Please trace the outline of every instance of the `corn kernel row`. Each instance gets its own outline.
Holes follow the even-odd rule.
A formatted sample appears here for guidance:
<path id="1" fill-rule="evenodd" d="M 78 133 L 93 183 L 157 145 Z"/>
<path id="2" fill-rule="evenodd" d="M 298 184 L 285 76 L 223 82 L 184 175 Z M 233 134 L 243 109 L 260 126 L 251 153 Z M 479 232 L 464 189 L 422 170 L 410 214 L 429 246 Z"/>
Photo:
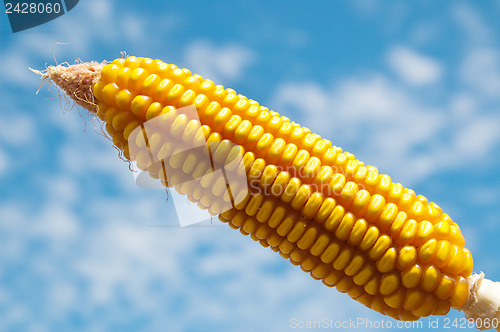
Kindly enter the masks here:
<path id="1" fill-rule="evenodd" d="M 458 227 L 437 205 L 391 181 L 387 175 L 379 175 L 375 168 L 364 165 L 326 140 L 255 102 L 189 72 L 159 61 L 130 57 L 118 60 L 103 68 L 100 82 L 94 86 L 94 95 L 99 100 L 97 114 L 106 124 L 106 128 L 114 143 L 130 160 L 130 144 L 145 146 L 145 142 L 137 130 L 146 121 L 159 118 L 158 131 L 148 137 L 147 148 L 136 156 L 137 165 L 168 186 L 172 187 L 215 215 L 223 212 L 220 218 L 264 245 L 268 246 L 327 284 L 347 293 L 360 302 L 378 311 L 397 318 L 408 320 L 432 314 L 445 314 L 450 306 L 461 307 L 467 299 L 468 286 L 464 278 L 472 273 L 472 259 Z M 239 199 L 233 208 L 224 212 L 224 202 L 232 203 L 224 183 L 206 175 L 210 173 L 210 166 L 191 154 L 184 159 L 164 158 L 183 151 L 183 144 L 206 140 L 220 164 L 226 165 L 232 154 L 243 153 L 242 162 L 252 192 Z M 175 109 L 192 104 L 196 106 L 201 124 L 175 113 Z M 243 193 L 244 187 L 234 189 L 233 198 Z M 186 176 L 200 182 L 183 182 Z M 167 141 L 162 135 L 162 131 L 170 133 Z M 151 155 L 162 162 L 151 163 Z M 166 175 L 165 166 L 175 171 Z M 238 144 L 240 151 L 228 143 Z"/>
<path id="2" fill-rule="evenodd" d="M 368 222 L 373 221 L 369 216 L 380 215 L 373 224 L 387 234 L 398 244 L 402 245 L 411 244 L 420 245 L 425 244 L 423 252 L 430 252 L 422 256 L 424 260 L 429 261 L 434 258 L 438 261 L 437 265 L 447 272 L 458 274 L 464 266 L 468 268 L 463 270 L 465 274 L 469 273 L 470 264 L 462 265 L 463 257 L 470 257 L 470 253 L 459 248 L 449 242 L 446 237 L 442 238 L 439 226 L 435 227 L 428 221 L 417 223 L 412 219 L 407 219 L 405 212 L 397 212 L 397 206 L 388 204 L 382 214 L 379 207 L 377 213 L 368 213 Z M 330 198 L 324 200 L 318 192 L 311 195 L 308 185 L 300 185 L 300 180 L 296 178 L 291 178 L 287 172 L 280 173 L 281 178 L 276 176 L 277 170 L 276 166 L 270 165 L 265 166 L 264 172 L 260 172 L 265 164 L 264 159 L 259 159 L 253 166 L 249 174 L 250 180 L 257 180 L 253 174 L 261 174 L 264 178 L 259 181 L 269 184 L 263 186 L 263 189 L 276 196 L 281 196 L 282 200 L 291 204 L 292 208 L 303 211 L 303 216 L 307 218 L 313 218 L 320 221 L 327 221 L 327 230 L 334 231 L 346 209 L 338 204 L 334 218 L 326 219 L 327 215 L 325 211 L 331 212 L 335 206 L 335 200 Z M 221 136 L 213 133 L 208 138 L 208 143 L 221 140 Z M 170 142 L 164 143 L 171 147 L 177 146 L 180 151 L 182 147 Z M 207 167 L 200 172 L 200 174 L 206 173 Z M 340 229 L 349 229 L 348 224 Z M 194 165 L 196 162 L 186 162 L 184 163 Z M 153 154 L 159 152 L 153 147 Z M 214 215 L 221 211 L 211 211 Z M 205 129 L 205 133 L 210 133 L 209 129 Z M 366 220 L 360 219 L 364 221 L 360 225 L 366 224 Z M 356 211 L 352 206 L 350 211 Z M 337 231 L 337 237 L 342 233 Z M 184 128 L 178 132 L 184 132 Z M 270 187 L 270 181 L 274 181 Z M 445 237 L 450 233 L 444 233 Z M 336 176 L 343 178 L 340 174 Z M 318 212 L 319 216 L 314 215 Z"/>
<path id="3" fill-rule="evenodd" d="M 316 157 L 308 158 L 308 152 L 303 149 L 297 152 L 298 149 L 295 144 L 288 144 L 287 147 L 291 147 L 292 152 L 287 153 L 287 150 L 275 148 L 273 150 L 272 156 L 262 156 L 272 161 L 274 156 L 281 156 L 281 162 L 286 159 L 286 165 L 292 163 L 296 169 L 302 169 L 299 167 L 305 167 L 305 176 L 302 178 L 307 182 L 311 182 L 321 187 L 325 187 L 324 182 L 328 183 L 327 187 L 332 191 L 333 197 L 340 198 L 345 208 L 350 208 L 350 205 L 354 205 L 354 213 L 360 217 L 365 217 L 369 221 L 371 216 L 365 216 L 364 213 L 368 208 L 370 203 L 376 201 L 379 208 L 384 205 L 385 210 L 394 210 L 396 206 L 393 202 L 385 203 L 385 199 L 382 195 L 378 194 L 373 195 L 373 201 L 370 194 L 367 190 L 359 190 L 359 186 L 354 182 L 346 182 L 346 177 L 339 173 L 334 173 L 331 167 L 327 166 L 319 167 L 321 161 Z M 392 191 L 388 194 L 388 199 L 399 197 L 399 201 L 397 201 L 397 208 L 402 212 L 408 209 L 408 216 L 414 218 L 408 220 L 421 221 L 425 217 L 426 224 L 433 220 L 436 225 L 436 232 L 446 237 L 448 235 L 450 241 L 455 245 L 464 246 L 464 241 L 457 225 L 445 214 L 441 214 L 436 206 L 432 204 L 427 205 L 427 214 L 424 214 L 426 206 L 424 205 L 425 199 L 421 196 L 409 207 L 412 199 L 415 195 L 413 191 L 403 189 L 401 185 L 394 185 Z M 220 108 L 217 102 L 212 102 L 209 106 L 200 111 L 200 118 L 210 123 L 215 132 L 222 127 L 227 128 L 227 123 L 230 116 L 231 112 L 228 108 Z M 269 146 L 265 148 L 271 140 L 272 135 L 267 133 L 261 136 L 257 136 L 264 131 L 261 125 L 252 126 L 248 121 L 249 125 L 244 127 L 257 129 L 258 134 L 252 136 L 251 131 L 247 133 L 243 130 L 242 138 L 246 138 L 246 141 L 242 142 L 235 140 L 236 144 L 243 144 L 247 149 L 251 149 L 255 143 L 260 150 L 256 154 L 269 150 Z M 114 103 L 121 106 L 126 109 L 130 105 L 124 102 L 119 102 L 121 96 L 128 96 L 132 94 L 124 92 L 129 90 L 120 90 L 116 83 L 109 83 L 104 86 L 102 93 L 98 93 L 100 87 L 98 82 L 95 89 L 96 96 L 100 96 L 108 103 Z M 146 118 L 156 116 L 164 110 L 162 104 L 157 102 L 153 103 L 144 101 L 152 98 L 139 95 L 139 102 L 137 102 L 135 108 L 140 110 L 133 114 L 146 114 Z M 171 101 L 175 102 L 179 97 L 179 92 L 183 89 L 172 88 L 171 90 L 165 89 L 166 96 L 174 96 Z M 192 100 L 198 108 L 204 108 L 200 105 L 207 104 L 207 97 L 203 95 L 199 95 L 204 102 L 197 103 Z M 127 101 L 131 103 L 132 111 L 134 111 L 134 102 L 137 98 L 128 97 Z M 130 84 L 126 87 L 133 88 L 141 85 L 136 85 L 142 80 L 133 80 L 133 85 Z M 143 69 L 139 68 L 137 70 L 145 77 L 149 77 L 147 72 Z M 284 147 L 286 143 L 283 139 L 277 139 L 273 142 L 282 142 L 278 145 Z M 119 119 L 127 119 L 131 116 L 130 113 L 123 114 Z M 151 85 L 146 84 L 148 88 L 143 88 L 141 92 L 147 92 Z M 293 156 L 295 151 L 296 154 L 294 158 L 288 158 L 285 156 Z M 325 155 L 328 156 L 328 152 L 333 150 L 330 148 Z M 368 174 L 376 174 L 375 170 Z M 120 121 L 114 121 L 119 126 Z M 404 216 L 398 219 L 404 221 Z M 254 136 L 261 139 L 252 139 Z M 440 214 L 443 217 L 436 219 Z M 172 83 L 165 85 L 171 87 Z M 333 149 L 334 156 L 337 151 Z M 118 68 L 117 64 L 112 66 Z M 310 140 L 306 139 L 302 143 Z M 150 112 L 151 108 L 155 110 Z M 250 143 L 250 139 L 254 144 Z M 431 225 L 427 225 L 429 229 Z M 180 75 L 181 78 L 185 76 Z M 371 178 L 369 175 L 367 179 Z"/>
<path id="4" fill-rule="evenodd" d="M 399 256 L 396 248 L 392 247 L 392 239 L 386 235 L 380 236 L 376 227 L 368 228 L 365 219 L 356 219 L 353 214 L 345 211 L 340 205 L 336 207 L 339 212 L 335 212 L 335 202 L 332 198 L 324 209 L 332 212 L 328 217 L 325 212 L 310 214 L 306 217 L 324 221 L 324 229 L 319 231 L 319 226 L 315 225 L 306 230 L 306 222 L 295 222 L 302 217 L 297 214 L 293 217 L 285 218 L 287 203 L 294 202 L 294 196 L 283 196 L 288 198 L 280 202 L 267 198 L 262 194 L 249 195 L 236 209 L 244 210 L 247 217 L 256 217 L 240 225 L 237 220 L 232 223 L 233 226 L 239 225 L 244 234 L 255 232 L 255 237 L 260 240 L 267 240 L 271 229 L 276 228 L 276 233 L 269 237 L 272 246 L 281 248 L 281 254 L 289 254 L 287 247 L 296 242 L 298 247 L 291 256 L 296 258 L 295 262 L 300 262 L 297 250 L 305 250 L 311 248 L 311 254 L 315 257 L 320 256 L 323 263 L 332 263 L 336 251 L 340 251 L 341 245 L 338 241 L 346 241 L 353 247 L 359 246 L 360 251 L 354 258 L 351 251 L 344 251 L 332 265 L 338 271 L 344 270 L 348 276 L 357 276 L 354 282 L 361 288 L 367 281 L 367 290 L 372 297 L 380 293 L 385 296 L 394 309 L 399 309 L 403 302 L 403 297 L 394 295 L 401 283 L 408 289 L 417 287 L 420 283 L 429 290 L 435 288 L 440 297 L 445 299 L 451 295 L 455 288 L 442 286 L 435 273 L 440 271 L 432 265 L 423 279 L 423 268 L 417 263 L 417 252 L 414 247 L 405 247 Z M 201 208 L 211 208 L 212 203 L 216 201 L 214 190 L 218 190 L 210 184 L 200 185 L 180 181 L 179 192 L 191 196 L 192 201 L 197 201 L 194 192 L 200 188 L 206 188 L 208 193 L 197 199 Z M 262 184 L 264 188 L 274 185 L 262 176 L 267 172 L 259 172 L 264 160 L 253 157 L 251 153 L 246 153 L 244 158 L 250 179 Z M 221 137 L 205 129 L 205 134 L 210 134 L 207 141 L 211 143 Z M 366 280 L 377 270 L 383 274 L 372 280 Z M 356 274 L 365 262 L 373 263 L 363 269 L 363 273 Z M 444 285 L 452 279 L 445 275 L 440 280 Z M 161 178 L 160 168 L 152 172 L 154 177 Z M 179 146 L 179 142 L 170 141 L 165 143 L 172 147 Z M 177 165 L 179 171 L 185 170 L 185 162 Z M 220 158 L 227 159 L 227 153 L 219 155 Z M 277 235 L 283 238 L 276 244 Z M 322 268 L 318 266 L 315 277 Z M 191 161 L 191 164 L 199 164 L 199 161 Z M 209 169 L 205 169 L 200 174 L 205 174 Z M 287 186 L 279 185 L 282 191 Z M 398 268 L 403 271 L 395 271 L 397 262 Z M 422 309 L 418 310 L 414 309 L 418 313 L 423 313 Z M 221 212 L 216 210 L 211 214 L 217 214 Z M 327 250 L 326 245 L 334 249 Z M 334 230 L 335 237 L 331 237 Z M 285 237 L 287 242 L 282 242 Z M 396 296 L 398 301 L 393 300 Z M 406 307 L 412 308 L 411 304 Z"/>
<path id="5" fill-rule="evenodd" d="M 134 112 L 140 118 L 145 116 L 147 121 L 149 109 L 152 105 L 153 111 L 149 114 L 156 114 L 160 111 L 159 104 L 168 104 L 178 107 L 194 104 L 199 108 L 202 122 L 212 125 L 215 131 L 221 131 L 225 138 L 232 140 L 237 144 L 245 144 L 248 150 L 257 147 L 256 155 L 270 151 L 269 160 L 282 155 L 282 161 L 289 161 L 296 154 L 294 166 L 298 168 L 307 162 L 310 156 L 320 158 L 320 162 L 314 162 L 321 167 L 321 162 L 340 170 L 348 179 L 354 179 L 353 184 L 364 187 L 371 192 L 382 194 L 390 202 L 396 203 L 400 209 L 416 219 L 423 217 L 433 223 L 436 218 L 449 223 L 453 227 L 457 227 L 446 214 L 440 218 L 442 211 L 436 204 L 428 204 L 424 197 L 404 188 L 399 184 L 393 184 L 387 175 L 379 175 L 374 167 L 365 167 L 349 153 L 343 153 L 336 147 L 332 147 L 329 141 L 320 139 L 319 135 L 311 134 L 309 129 L 300 127 L 294 123 L 290 124 L 289 119 L 258 105 L 255 101 L 247 100 L 245 96 L 238 95 L 231 89 L 225 89 L 221 86 L 215 86 L 211 80 L 204 80 L 198 75 L 191 76 L 188 70 L 180 69 L 173 65 L 168 65 L 158 60 L 130 58 L 118 59 L 103 69 L 102 82 L 98 83 L 96 90 L 103 89 L 101 98 L 110 103 L 120 86 L 140 93 L 152 95 L 153 97 L 123 93 L 115 101 L 120 105 L 132 103 Z M 354 185 L 350 185 L 352 193 L 360 189 Z M 297 145 L 303 147 L 298 152 Z M 245 142 L 238 142 L 245 138 Z M 208 105 L 209 100 L 213 101 Z"/>

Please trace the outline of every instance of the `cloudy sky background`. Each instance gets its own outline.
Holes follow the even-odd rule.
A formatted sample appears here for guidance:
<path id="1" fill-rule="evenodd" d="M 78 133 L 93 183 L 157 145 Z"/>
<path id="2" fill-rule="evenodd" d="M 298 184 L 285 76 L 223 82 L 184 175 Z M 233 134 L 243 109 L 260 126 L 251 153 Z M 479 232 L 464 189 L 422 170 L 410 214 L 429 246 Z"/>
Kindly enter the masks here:
<path id="1" fill-rule="evenodd" d="M 95 120 L 58 98 L 58 90 L 45 83 L 35 96 L 41 80 L 26 68 L 43 69 L 46 65 L 63 62 L 113 60 L 122 52 L 161 59 L 182 66 L 242 93 L 312 129 L 398 181 L 438 203 L 458 222 L 475 258 L 475 271 L 484 271 L 489 279 L 500 280 L 498 257 L 500 250 L 500 49 L 500 1 L 468 2 L 460 1 L 435 4 L 431 0 L 417 3 L 390 1 L 314 2 L 231 2 L 155 1 L 130 3 L 114 0 L 82 0 L 70 13 L 39 27 L 12 35 L 5 12 L 0 15 L 0 187 L 0 331 L 290 331 L 290 319 L 343 321 L 360 317 L 376 321 L 385 318 L 310 277 L 278 255 L 225 226 L 180 228 L 171 200 L 167 202 L 165 192 L 137 188 L 126 163 L 122 162 L 109 142 L 99 135 Z M 451 311 L 449 319 L 462 318 L 464 314 Z M 441 331 L 446 320 L 439 318 Z"/>

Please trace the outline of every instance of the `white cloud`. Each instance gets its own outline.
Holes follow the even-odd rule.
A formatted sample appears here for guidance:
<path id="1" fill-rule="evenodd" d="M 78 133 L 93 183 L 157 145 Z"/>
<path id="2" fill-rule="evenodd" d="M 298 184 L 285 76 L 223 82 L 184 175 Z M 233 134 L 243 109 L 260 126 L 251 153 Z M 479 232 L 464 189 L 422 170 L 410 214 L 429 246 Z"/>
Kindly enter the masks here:
<path id="1" fill-rule="evenodd" d="M 42 213 L 32 225 L 34 231 L 37 235 L 53 238 L 58 238 L 68 240 L 77 235 L 79 231 L 80 223 L 79 218 L 74 215 L 70 209 L 64 206 L 53 204 L 45 207 Z"/>
<path id="2" fill-rule="evenodd" d="M 485 19 L 472 7 L 463 3 L 459 3 L 454 6 L 452 10 L 452 14 L 456 21 L 463 30 L 466 38 L 466 46 L 463 58 L 459 68 L 459 78 L 466 88 L 483 97 L 491 97 L 496 99 L 500 94 L 500 51 L 494 46 L 496 37 L 493 31 L 484 23 Z"/>
<path id="3" fill-rule="evenodd" d="M 7 115 L 0 118 L 0 140 L 6 144 L 17 147 L 28 144 L 28 143 L 32 142 L 36 134 L 36 128 L 32 117 L 30 117 L 23 115 Z M 27 113 L 21 110 L 17 110 L 18 114 Z"/>
<path id="4" fill-rule="evenodd" d="M 472 48 L 466 55 L 461 66 L 460 75 L 463 82 L 480 93 L 490 95 L 493 97 L 500 97 L 500 53 L 498 50 L 487 48 Z"/>
<path id="5" fill-rule="evenodd" d="M 80 143 L 75 140 L 71 140 L 67 142 L 59 148 L 59 153 L 60 163 L 69 174 L 96 173 L 109 175 L 113 179 L 122 180 L 134 183 L 133 176 L 128 167 L 128 163 L 118 158 L 118 153 L 113 144 L 106 139 L 97 135 L 91 128 L 89 131 L 82 134 L 80 139 L 85 139 L 90 138 L 84 144 Z"/>
<path id="6" fill-rule="evenodd" d="M 33 85 L 32 83 L 38 81 L 36 75 L 30 71 L 29 72 L 30 63 L 27 57 L 23 54 L 17 54 L 14 52 L 2 52 L 2 63 L 0 67 L 2 71 L 2 84 L 13 84 L 21 86 L 24 85 L 25 87 L 31 85 L 35 87 L 33 90 L 33 95 L 36 90 L 37 84 Z"/>
<path id="7" fill-rule="evenodd" d="M 231 44 L 223 46 L 214 45 L 208 41 L 196 41 L 186 47 L 185 54 L 185 61 L 193 73 L 199 74 L 216 82 L 220 80 L 236 80 L 240 78 L 246 68 L 253 62 L 255 57 L 251 50 L 241 45 Z"/>
<path id="8" fill-rule="evenodd" d="M 50 109 L 47 113 L 47 120 L 56 129 L 61 131 L 70 138 L 79 141 L 84 138 L 81 136 L 88 136 L 84 131 L 90 132 L 93 136 L 95 135 L 94 131 L 98 131 L 97 126 L 97 121 L 93 121 L 91 116 L 87 110 L 84 110 L 80 107 L 75 105 L 72 99 L 63 94 L 53 83 L 50 87 L 50 92 L 58 96 L 57 93 L 60 93 L 60 97 L 55 98 L 61 98 L 58 103 L 50 103 Z M 89 140 L 85 137 L 85 141 Z"/>
<path id="9" fill-rule="evenodd" d="M 366 163 L 379 167 L 381 172 L 390 174 L 394 180 L 409 185 L 434 173 L 447 169 L 455 169 L 466 166 L 478 159 L 488 160 L 500 141 L 500 117 L 496 115 L 482 115 L 477 95 L 461 93 L 446 96 L 444 105 L 428 102 L 422 99 L 420 95 L 381 75 L 362 75 L 342 80 L 333 86 L 326 88 L 315 83 L 288 83 L 280 87 L 276 93 L 272 105 L 276 109 L 281 109 L 284 114 L 293 118 L 355 155 Z M 286 114 L 287 110 L 296 111 L 296 115 Z"/>
<path id="10" fill-rule="evenodd" d="M 126 37 L 130 40 L 137 42 L 147 34 L 145 33 L 143 27 L 144 27 L 143 23 L 144 22 L 135 15 L 129 15 L 123 17 L 122 26 L 123 32 Z"/>
<path id="11" fill-rule="evenodd" d="M 9 162 L 8 156 L 5 152 L 0 149 L 0 178 L 4 176 L 5 172 L 8 170 L 8 166 Z"/>
<path id="12" fill-rule="evenodd" d="M 480 110 L 477 99 L 470 94 L 462 93 L 458 93 L 451 97 L 451 98 L 449 107 L 453 113 L 455 118 L 466 118 L 472 116 L 476 112 Z"/>
<path id="13" fill-rule="evenodd" d="M 491 152 L 500 140 L 500 117 L 496 116 L 487 117 L 483 116 L 473 121 L 468 125 L 463 127 L 463 129 L 457 133 L 454 144 L 457 156 L 462 156 L 468 161 L 476 160 L 486 155 Z"/>
<path id="14" fill-rule="evenodd" d="M 365 14 L 374 14 L 378 8 L 380 4 L 378 0 L 355 0 L 357 1 L 353 1 L 354 6 L 360 11 Z"/>
<path id="15" fill-rule="evenodd" d="M 328 108 L 329 99 L 322 87 L 312 82 L 306 82 L 299 84 L 285 84 L 280 87 L 276 97 L 278 103 L 283 102 L 287 104 L 292 105 L 298 109 L 307 110 L 314 114 L 321 114 Z M 307 98 L 303 98 L 303 96 L 307 96 Z"/>
<path id="16" fill-rule="evenodd" d="M 10 305 L 6 307 L 6 311 L 2 313 L 2 317 L 3 325 L 7 331 L 15 326 L 20 322 L 26 319 L 29 315 L 27 306 L 21 303 L 19 303 L 14 305 Z"/>
<path id="17" fill-rule="evenodd" d="M 59 175 L 57 176 L 49 176 L 42 178 L 41 183 L 46 194 L 50 196 L 54 201 L 64 202 L 65 204 L 69 204 L 75 201 L 79 196 L 79 190 L 77 180 L 69 176 L 65 175 Z"/>
<path id="18" fill-rule="evenodd" d="M 350 150 L 348 146 L 356 150 L 360 159 L 380 167 L 382 171 L 392 173 L 397 181 L 410 181 L 424 177 L 432 171 L 432 162 L 413 152 L 416 147 L 426 143 L 442 128 L 445 118 L 439 112 L 415 99 L 398 85 L 381 76 L 373 75 L 347 79 L 328 89 L 324 88 L 312 83 L 287 84 L 280 88 L 276 94 L 274 105 L 279 109 L 292 108 L 300 112 L 298 121 L 329 139 L 335 144 Z"/>
<path id="19" fill-rule="evenodd" d="M 472 7 L 462 2 L 460 3 L 456 3 L 452 8 L 452 15 L 458 24 L 464 31 L 466 36 L 469 43 L 478 44 L 484 43 L 490 40 L 491 34 L 484 21 L 473 7 Z"/>
<path id="20" fill-rule="evenodd" d="M 416 25 L 415 29 L 411 33 L 411 39 L 413 43 L 420 44 L 425 44 L 434 41 L 439 38 L 441 33 L 440 28 L 438 22 L 429 21 L 425 21 Z"/>
<path id="21" fill-rule="evenodd" d="M 392 69 L 404 80 L 408 83 L 414 85 L 425 85 L 435 83 L 442 77 L 443 71 L 442 65 L 437 61 L 427 56 L 420 54 L 413 50 L 406 47 L 398 46 L 390 50 L 387 60 Z"/>
<path id="22" fill-rule="evenodd" d="M 78 302 L 78 295 L 77 286 L 70 281 L 59 278 L 59 280 L 55 280 L 50 286 L 50 308 L 54 316 L 61 315 L 61 313 L 75 306 Z"/>
<path id="23" fill-rule="evenodd" d="M 466 188 L 466 192 L 469 194 L 472 204 L 479 207 L 498 206 L 500 205 L 500 188 L 492 182 L 491 184 L 487 185 L 474 185 L 468 188 Z M 493 219 L 493 215 L 492 218 L 492 223 L 485 223 L 485 225 L 490 225 L 495 227 L 499 227 L 498 223 L 494 219 L 496 219 L 496 215 Z"/>
<path id="24" fill-rule="evenodd" d="M 109 20 L 113 12 L 113 9 L 110 1 L 92 0 L 93 1 L 89 1 L 89 5 L 90 6 L 86 7 L 88 14 L 92 16 L 93 18 L 98 20 L 101 22 L 106 21 L 104 20 Z"/>
<path id="25" fill-rule="evenodd" d="M 300 30 L 292 30 L 287 33 L 286 38 L 288 45 L 289 45 L 293 48 L 301 48 L 306 46 L 309 42 L 309 38 L 308 34 L 304 31 Z"/>
<path id="26" fill-rule="evenodd" d="M 64 205 L 54 201 L 50 201 L 47 205 L 34 213 L 28 212 L 23 212 L 29 210 L 22 204 L 16 204 L 13 206 L 0 206 L 0 214 L 2 222 L 0 225 L 4 232 L 9 232 L 9 234 L 21 233 L 25 236 L 29 236 L 49 238 L 56 241 L 61 240 L 69 240 L 79 232 L 79 219 L 69 208 Z"/>

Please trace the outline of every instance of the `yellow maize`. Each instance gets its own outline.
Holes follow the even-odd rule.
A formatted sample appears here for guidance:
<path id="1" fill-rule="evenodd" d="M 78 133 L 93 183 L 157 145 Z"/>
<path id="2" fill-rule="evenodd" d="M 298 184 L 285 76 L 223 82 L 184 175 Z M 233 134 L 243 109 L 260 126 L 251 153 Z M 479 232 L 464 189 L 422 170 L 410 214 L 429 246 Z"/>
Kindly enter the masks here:
<path id="1" fill-rule="evenodd" d="M 115 144 L 127 159 L 132 159 L 130 151 L 134 148 L 147 145 L 149 150 L 134 156 L 139 168 L 176 190 L 232 227 L 275 251 L 330 287 L 334 286 L 366 306 L 397 319 L 412 320 L 431 315 L 445 315 L 451 307 L 459 309 L 468 303 L 471 284 L 469 280 L 473 267 L 472 256 L 457 224 L 436 204 L 397 183 L 393 183 L 388 175 L 379 174 L 375 167 L 366 165 L 328 140 L 248 98 L 174 65 L 146 58 L 128 57 L 117 59 L 93 72 L 90 87 L 93 94 L 78 94 L 79 103 L 96 113 L 106 124 L 105 128 Z M 184 154 L 160 163 L 150 164 L 151 155 L 158 160 L 183 149 L 183 144 L 192 145 L 206 141 L 216 164 L 227 164 L 240 152 L 243 157 L 239 163 L 248 181 L 248 188 L 231 188 L 232 197 L 228 196 L 226 184 L 206 176 L 212 168 L 195 153 Z M 180 107 L 195 105 L 199 122 L 176 112 Z M 154 119 L 158 120 L 158 130 L 144 139 L 144 123 Z M 77 95 L 73 87 L 61 84 L 59 75 L 49 77 L 73 95 Z M 220 202 L 233 202 L 231 209 L 224 209 Z M 95 104 L 83 103 L 82 99 L 95 100 Z"/>

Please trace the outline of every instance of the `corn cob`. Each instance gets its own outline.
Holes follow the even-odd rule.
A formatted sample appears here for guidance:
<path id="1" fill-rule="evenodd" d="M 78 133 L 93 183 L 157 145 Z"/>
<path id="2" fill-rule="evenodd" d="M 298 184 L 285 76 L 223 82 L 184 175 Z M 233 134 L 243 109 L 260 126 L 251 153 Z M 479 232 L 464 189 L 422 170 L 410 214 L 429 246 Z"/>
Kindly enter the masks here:
<path id="1" fill-rule="evenodd" d="M 95 113 L 104 123 L 109 136 L 127 159 L 136 161 L 139 167 L 168 187 L 172 187 L 235 229 L 277 252 L 328 286 L 333 286 L 365 305 L 383 314 L 402 320 L 414 320 L 431 315 L 444 315 L 452 308 L 463 310 L 468 317 L 488 319 L 499 318 L 498 284 L 485 279 L 483 275 L 471 275 L 473 267 L 472 256 L 457 224 L 436 204 L 397 183 L 393 183 L 389 175 L 379 174 L 375 167 L 366 165 L 352 155 L 289 119 L 247 98 L 177 66 L 148 58 L 129 57 L 115 60 L 110 64 L 84 63 L 67 67 L 51 67 L 42 75 L 53 81 L 82 106 Z M 204 164 L 196 153 L 178 154 L 176 159 L 165 157 L 188 146 L 198 146 L 205 141 L 216 164 L 228 165 L 239 152 L 243 157 L 235 162 L 234 170 L 245 173 L 248 186 L 233 189 L 229 198 L 225 183 L 216 183 L 209 177 L 210 165 Z M 199 122 L 175 111 L 194 104 Z M 154 133 L 145 133 L 145 123 L 156 122 Z M 490 298 L 484 297 L 485 289 L 496 294 Z"/>

